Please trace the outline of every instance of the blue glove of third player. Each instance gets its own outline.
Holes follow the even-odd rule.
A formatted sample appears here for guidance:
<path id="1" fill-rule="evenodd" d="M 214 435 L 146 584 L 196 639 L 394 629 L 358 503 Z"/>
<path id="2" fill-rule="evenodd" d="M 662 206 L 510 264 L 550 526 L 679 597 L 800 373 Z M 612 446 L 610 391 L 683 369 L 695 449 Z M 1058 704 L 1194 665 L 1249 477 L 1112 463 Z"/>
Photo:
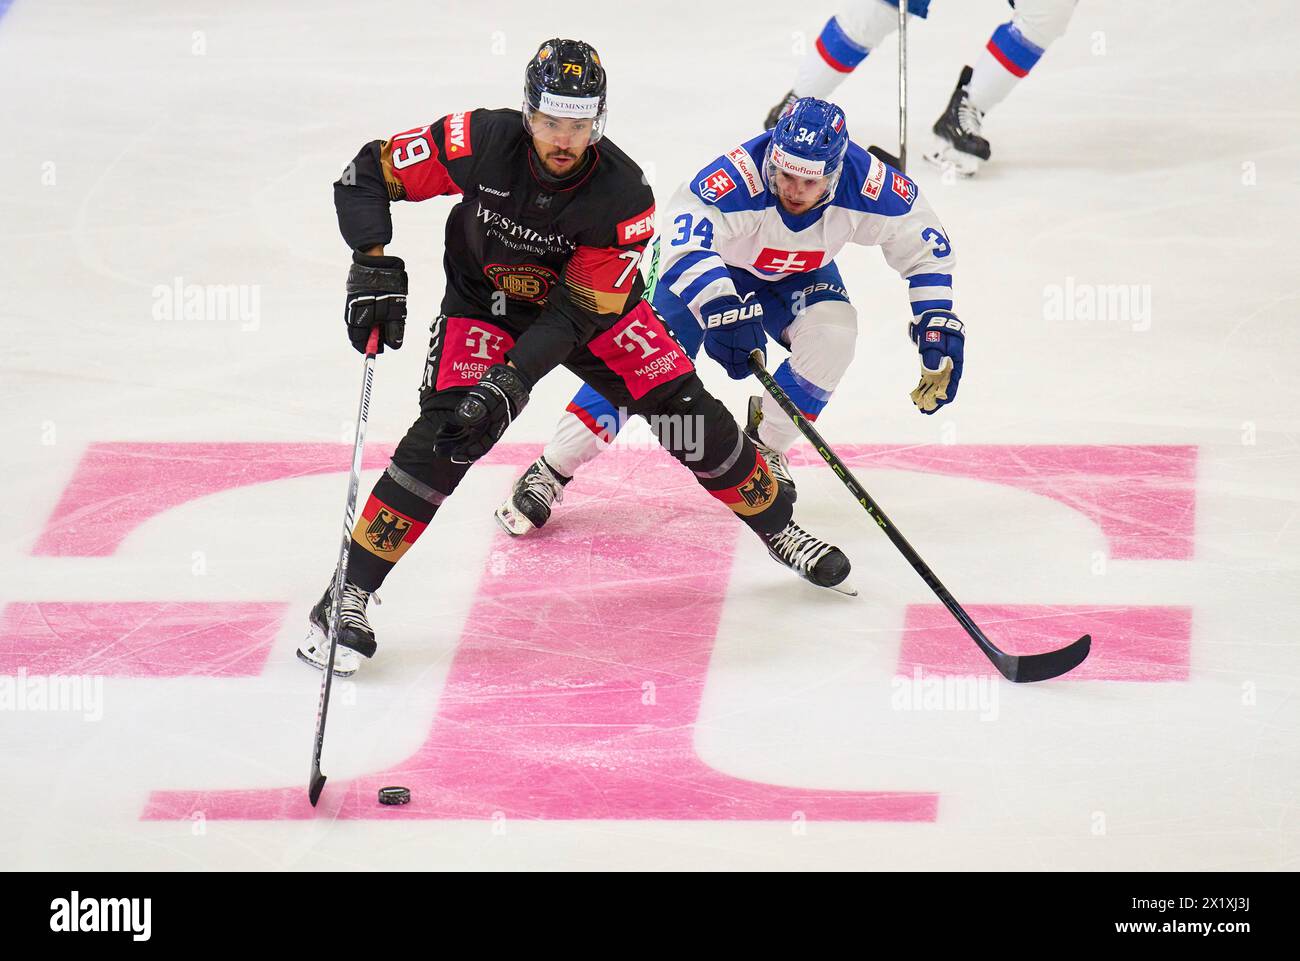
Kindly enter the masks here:
<path id="1" fill-rule="evenodd" d="M 750 375 L 748 359 L 751 350 L 765 348 L 766 336 L 762 323 L 763 310 L 752 291 L 743 298 L 733 295 L 720 297 L 706 303 L 700 311 L 705 329 L 704 348 L 707 354 L 724 367 L 732 379 L 743 379 Z"/>
<path id="2" fill-rule="evenodd" d="M 955 399 L 963 369 L 964 341 L 964 324 L 949 310 L 931 310 L 909 323 L 909 335 L 918 348 L 922 363 L 921 380 L 911 394 L 912 401 L 922 413 L 931 414 Z"/>

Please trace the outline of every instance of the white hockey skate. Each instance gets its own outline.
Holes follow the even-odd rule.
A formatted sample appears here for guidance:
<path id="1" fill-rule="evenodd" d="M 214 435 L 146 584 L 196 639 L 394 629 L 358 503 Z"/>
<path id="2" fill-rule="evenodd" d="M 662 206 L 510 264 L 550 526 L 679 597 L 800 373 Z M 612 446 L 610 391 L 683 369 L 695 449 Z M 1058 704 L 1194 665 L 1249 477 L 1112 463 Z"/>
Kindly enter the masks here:
<path id="1" fill-rule="evenodd" d="M 564 486 L 572 479 L 563 477 L 550 466 L 543 457 L 539 457 L 516 482 L 509 497 L 493 514 L 503 529 L 512 536 L 521 536 L 544 526 L 551 514 L 553 505 L 562 501 Z"/>

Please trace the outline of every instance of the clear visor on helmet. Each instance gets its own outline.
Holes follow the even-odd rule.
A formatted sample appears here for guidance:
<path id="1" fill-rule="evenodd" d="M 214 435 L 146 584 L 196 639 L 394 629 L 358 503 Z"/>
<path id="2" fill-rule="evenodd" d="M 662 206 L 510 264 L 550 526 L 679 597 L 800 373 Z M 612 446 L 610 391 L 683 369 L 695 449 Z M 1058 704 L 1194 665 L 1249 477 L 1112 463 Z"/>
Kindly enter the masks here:
<path id="1" fill-rule="evenodd" d="M 606 119 L 606 112 L 599 98 L 557 97 L 543 91 L 540 103 L 532 104 L 526 91 L 522 109 L 524 126 L 529 135 L 544 143 L 564 149 L 571 148 L 579 154 L 588 145 L 596 143 L 602 137 Z"/>
<path id="2" fill-rule="evenodd" d="M 765 159 L 765 175 L 769 190 L 791 206 L 799 208 L 810 208 L 830 200 L 833 196 L 843 168 L 843 163 L 836 163 L 829 175 L 825 172 L 826 161 L 811 161 L 791 155 L 778 146 L 770 144 Z"/>

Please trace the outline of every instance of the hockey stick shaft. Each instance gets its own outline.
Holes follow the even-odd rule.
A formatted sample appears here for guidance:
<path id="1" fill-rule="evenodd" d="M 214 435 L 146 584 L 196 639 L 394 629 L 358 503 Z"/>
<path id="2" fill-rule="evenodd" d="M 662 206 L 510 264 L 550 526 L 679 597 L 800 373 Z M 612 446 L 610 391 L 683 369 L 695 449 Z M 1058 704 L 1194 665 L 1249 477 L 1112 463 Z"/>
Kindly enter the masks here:
<path id="1" fill-rule="evenodd" d="M 749 357 L 750 369 L 846 487 L 989 659 L 1008 680 L 1019 682 L 1048 679 L 1070 670 L 1085 658 L 1090 648 L 1090 637 L 1086 635 L 1067 648 L 1038 655 L 1016 656 L 1002 651 L 990 641 L 883 511 L 766 369 L 762 350 L 754 350 Z"/>
<path id="2" fill-rule="evenodd" d="M 315 807 L 327 777 L 321 772 L 321 759 L 334 666 L 336 657 L 342 592 L 346 576 L 360 482 L 365 435 L 373 381 L 374 362 L 378 349 L 380 328 L 376 326 L 372 330 L 366 347 L 363 382 L 359 406 L 343 528 L 328 624 L 329 655 L 321 686 L 318 704 L 309 785 L 309 800 Z"/>
<path id="3" fill-rule="evenodd" d="M 898 0 L 899 20 L 899 76 L 898 85 L 899 107 L 899 169 L 905 173 L 907 156 L 907 108 L 908 104 L 907 85 L 907 42 L 908 0 Z"/>

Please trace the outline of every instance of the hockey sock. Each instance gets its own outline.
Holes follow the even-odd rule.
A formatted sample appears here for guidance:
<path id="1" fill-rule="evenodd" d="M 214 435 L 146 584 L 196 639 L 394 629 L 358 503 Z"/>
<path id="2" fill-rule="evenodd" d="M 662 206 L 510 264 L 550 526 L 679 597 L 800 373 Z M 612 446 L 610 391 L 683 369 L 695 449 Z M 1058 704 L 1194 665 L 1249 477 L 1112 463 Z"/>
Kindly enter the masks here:
<path id="1" fill-rule="evenodd" d="M 420 483 L 394 464 L 390 464 L 388 470 L 375 485 L 353 529 L 347 576 L 348 580 L 369 592 L 377 590 L 391 569 L 425 530 L 437 510 L 437 505 L 411 488 Z"/>
<path id="2" fill-rule="evenodd" d="M 1014 22 L 1008 21 L 995 30 L 976 63 L 968 89 L 971 101 L 982 113 L 986 113 L 1001 102 L 1029 72 L 1042 56 L 1043 49 L 1027 39 Z"/>
<path id="3" fill-rule="evenodd" d="M 740 454 L 732 468 L 719 478 L 708 478 L 697 473 L 698 482 L 714 497 L 731 509 L 745 524 L 758 533 L 775 534 L 783 529 L 793 516 L 793 503 L 788 490 L 780 485 L 772 475 L 766 462 L 743 432 L 739 432 L 742 443 Z"/>
<path id="4" fill-rule="evenodd" d="M 567 407 L 543 453 L 544 457 L 553 470 L 566 477 L 571 477 L 584 465 L 596 457 L 613 442 L 624 421 L 619 411 L 594 389 L 584 384 Z"/>
<path id="5" fill-rule="evenodd" d="M 790 360 L 786 359 L 778 368 L 774 376 L 776 381 L 809 421 L 814 421 L 829 401 L 832 391 L 818 386 L 800 375 L 793 370 Z M 763 416 L 758 433 L 763 443 L 774 450 L 785 453 L 800 436 L 798 428 L 770 394 L 763 394 Z"/>
<path id="6" fill-rule="evenodd" d="M 817 37 L 813 49 L 808 51 L 800 62 L 793 89 L 797 96 L 827 98 L 839 85 L 897 26 L 897 9 L 880 0 L 853 0 L 850 8 L 831 18 Z"/>

